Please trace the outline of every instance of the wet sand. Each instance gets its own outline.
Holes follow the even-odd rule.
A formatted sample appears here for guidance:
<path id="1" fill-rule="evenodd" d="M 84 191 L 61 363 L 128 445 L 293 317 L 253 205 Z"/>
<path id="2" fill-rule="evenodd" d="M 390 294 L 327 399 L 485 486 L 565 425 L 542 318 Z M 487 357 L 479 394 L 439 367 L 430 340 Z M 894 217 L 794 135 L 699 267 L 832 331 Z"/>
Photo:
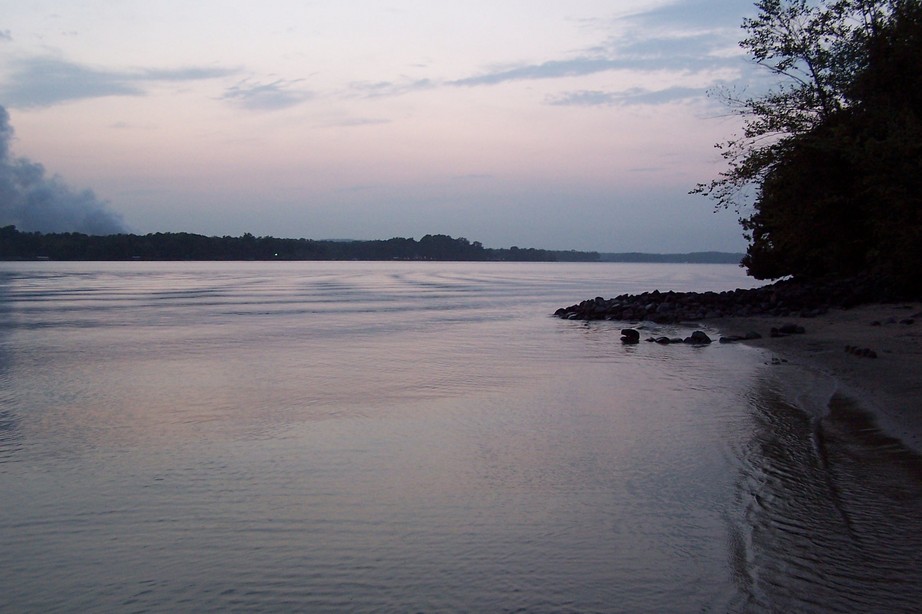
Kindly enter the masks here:
<path id="1" fill-rule="evenodd" d="M 852 399 L 863 409 L 871 414 L 882 431 L 899 439 L 910 448 L 922 454 L 922 316 L 922 303 L 899 303 L 895 304 L 867 305 L 846 310 L 837 309 L 815 318 L 779 318 L 766 316 L 746 318 L 727 317 L 709 321 L 707 326 L 723 335 L 743 335 L 750 331 L 758 332 L 764 338 L 743 343 L 762 348 L 771 353 L 773 363 L 780 369 L 789 369 L 791 378 L 802 386 L 810 384 L 809 371 L 834 383 L 834 393 Z M 804 327 L 806 333 L 774 338 L 769 336 L 769 330 L 791 322 Z M 846 346 L 874 351 L 876 359 L 846 351 Z M 914 318 L 914 323 L 903 323 Z"/>

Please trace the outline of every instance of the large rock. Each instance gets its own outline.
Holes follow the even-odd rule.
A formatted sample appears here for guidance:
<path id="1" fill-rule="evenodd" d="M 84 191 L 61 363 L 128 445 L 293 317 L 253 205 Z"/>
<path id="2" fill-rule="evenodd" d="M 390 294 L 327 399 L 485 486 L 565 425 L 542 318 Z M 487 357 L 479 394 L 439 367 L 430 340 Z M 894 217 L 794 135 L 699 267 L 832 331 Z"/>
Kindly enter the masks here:
<path id="1" fill-rule="evenodd" d="M 699 345 L 710 344 L 712 341 L 709 336 L 702 331 L 698 330 L 692 333 L 689 337 L 684 340 L 686 343 Z"/>

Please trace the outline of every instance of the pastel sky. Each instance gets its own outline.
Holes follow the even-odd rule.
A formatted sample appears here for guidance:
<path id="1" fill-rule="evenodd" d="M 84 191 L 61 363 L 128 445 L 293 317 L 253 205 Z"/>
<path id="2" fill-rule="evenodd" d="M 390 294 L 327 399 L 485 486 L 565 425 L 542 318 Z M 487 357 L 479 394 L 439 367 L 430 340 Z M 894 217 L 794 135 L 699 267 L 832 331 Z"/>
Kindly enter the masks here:
<path id="1" fill-rule="evenodd" d="M 11 153 L 39 164 L 77 190 L 90 189 L 135 232 L 186 231 L 212 235 L 252 234 L 322 239 L 413 237 L 439 233 L 467 237 L 490 247 L 524 246 L 557 249 L 675 252 L 710 250 L 741 251 L 745 245 L 734 211 L 715 213 L 711 201 L 686 192 L 723 168 L 713 144 L 731 136 L 740 126 L 706 91 L 722 84 L 745 86 L 753 71 L 737 44 L 742 18 L 755 12 L 751 0 L 259 0 L 73 0 L 0 0 L 0 102 L 14 131 Z"/>

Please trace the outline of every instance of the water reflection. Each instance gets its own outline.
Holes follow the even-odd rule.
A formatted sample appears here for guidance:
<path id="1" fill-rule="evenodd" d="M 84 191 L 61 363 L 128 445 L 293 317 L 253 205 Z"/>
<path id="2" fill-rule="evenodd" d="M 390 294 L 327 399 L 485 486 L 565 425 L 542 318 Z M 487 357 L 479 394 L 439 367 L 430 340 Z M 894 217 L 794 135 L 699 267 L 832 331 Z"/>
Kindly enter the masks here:
<path id="1" fill-rule="evenodd" d="M 9 304 L 9 297 L 10 274 L 0 273 L 0 464 L 8 462 L 22 448 L 22 435 L 20 421 L 13 409 L 14 405 L 12 397 L 11 374 L 11 367 L 12 357 L 9 351 L 11 328 L 10 324 L 13 317 Z"/>
<path id="2" fill-rule="evenodd" d="M 831 398 L 827 414 L 816 418 L 787 402 L 769 380 L 762 379 L 753 392 L 752 437 L 741 449 L 742 466 L 738 486 L 739 523 L 731 528 L 730 560 L 746 611 L 916 611 L 922 597 L 922 459 L 896 440 L 882 434 L 867 415 L 838 393 Z"/>

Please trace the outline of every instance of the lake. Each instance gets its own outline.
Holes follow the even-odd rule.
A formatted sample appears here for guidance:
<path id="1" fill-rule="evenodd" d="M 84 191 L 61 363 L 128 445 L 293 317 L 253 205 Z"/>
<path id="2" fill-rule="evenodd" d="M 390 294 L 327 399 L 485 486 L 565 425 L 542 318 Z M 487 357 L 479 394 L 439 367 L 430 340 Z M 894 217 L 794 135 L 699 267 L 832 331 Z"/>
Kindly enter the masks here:
<path id="1" fill-rule="evenodd" d="M 555 309 L 587 298 L 650 290 L 723 290 L 756 285 L 738 267 L 725 265 L 571 263 L 296 262 L 288 263 L 0 263 L 0 611 L 163 612 L 188 611 L 309 612 L 645 612 L 914 611 L 922 600 L 922 461 L 881 433 L 822 376 L 773 364 L 766 351 L 735 344 L 625 346 L 619 342 L 621 322 L 569 322 L 551 316 Z M 654 331 L 676 337 L 696 330 L 691 326 L 656 326 Z"/>

